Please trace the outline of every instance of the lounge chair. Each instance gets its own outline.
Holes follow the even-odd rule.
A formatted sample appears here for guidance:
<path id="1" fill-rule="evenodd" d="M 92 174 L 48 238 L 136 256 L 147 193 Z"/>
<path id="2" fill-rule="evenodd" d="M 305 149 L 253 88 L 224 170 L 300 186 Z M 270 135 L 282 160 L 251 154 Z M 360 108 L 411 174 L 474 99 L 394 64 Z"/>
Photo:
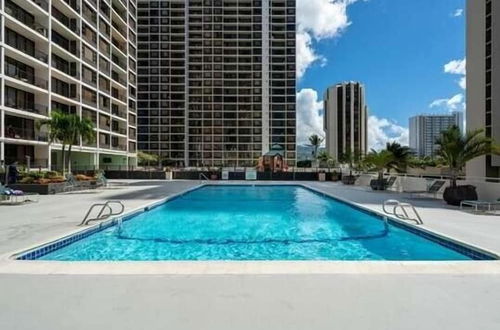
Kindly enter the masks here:
<path id="1" fill-rule="evenodd" d="M 468 206 L 474 208 L 475 213 L 476 212 L 483 212 L 485 213 L 496 212 L 500 206 L 500 199 L 496 201 L 472 200 L 467 200 L 461 201 L 460 205 L 460 209 L 463 209 L 464 206 Z"/>
<path id="2" fill-rule="evenodd" d="M 409 193 L 411 194 L 411 198 L 419 197 L 423 195 L 432 195 L 434 199 L 437 199 L 437 195 L 438 195 L 442 187 L 445 185 L 446 181 L 444 180 L 436 180 L 426 189 L 428 190 L 414 191 L 404 191 L 405 193 Z"/>
<path id="3" fill-rule="evenodd" d="M 105 176 L 103 172 L 99 172 L 96 177 L 96 182 L 97 186 L 101 186 L 106 187 L 108 186 L 108 180 Z"/>
<path id="4" fill-rule="evenodd" d="M 22 204 L 26 202 L 39 202 L 39 194 L 35 193 L 26 193 L 20 190 L 14 190 L 6 187 L 0 184 L 0 204 L 6 204 L 13 205 Z"/>
<path id="5" fill-rule="evenodd" d="M 75 190 L 79 185 L 79 184 L 74 175 L 70 173 L 66 175 L 66 179 L 64 188 L 64 192 L 71 191 Z"/>

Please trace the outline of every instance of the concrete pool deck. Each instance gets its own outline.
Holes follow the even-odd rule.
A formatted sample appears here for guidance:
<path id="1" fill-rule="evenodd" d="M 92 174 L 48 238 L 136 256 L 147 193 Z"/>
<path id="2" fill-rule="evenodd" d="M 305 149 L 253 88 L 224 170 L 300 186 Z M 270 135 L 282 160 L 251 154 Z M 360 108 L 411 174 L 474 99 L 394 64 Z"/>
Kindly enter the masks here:
<path id="1" fill-rule="evenodd" d="M 90 204 L 105 200 L 123 200 L 127 210 L 138 208 L 199 185 L 199 181 L 127 181 L 128 185 L 115 185 L 110 189 L 52 196 L 42 196 L 39 203 L 19 206 L 0 206 L 0 255 L 4 256 L 0 262 L 0 329 L 137 329 L 147 325 L 148 329 L 289 329 L 498 329 L 500 321 L 496 308 L 500 303 L 500 261 L 486 262 L 303 262 L 248 263 L 244 262 L 223 263 L 162 263 L 87 263 L 25 262 L 6 259 L 12 253 L 65 235 L 78 229 L 78 225 Z M 413 200 L 425 223 L 424 228 L 484 249 L 500 255 L 500 217 L 475 215 L 447 207 L 439 201 Z M 354 202 L 374 210 L 381 210 L 381 203 L 387 199 L 404 199 L 405 195 L 371 192 L 359 187 L 349 187 L 332 183 L 306 182 L 301 184 Z"/>

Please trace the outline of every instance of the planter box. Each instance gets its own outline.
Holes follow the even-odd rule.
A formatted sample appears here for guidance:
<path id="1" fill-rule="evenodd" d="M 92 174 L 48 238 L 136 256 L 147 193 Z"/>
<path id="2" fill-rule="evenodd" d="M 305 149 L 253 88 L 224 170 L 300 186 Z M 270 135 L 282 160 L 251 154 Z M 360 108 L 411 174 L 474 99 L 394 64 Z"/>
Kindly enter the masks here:
<path id="1" fill-rule="evenodd" d="M 348 185 L 354 185 L 356 181 L 357 177 L 355 176 L 347 175 L 349 176 L 343 176 L 342 179 L 343 184 Z"/>
<path id="2" fill-rule="evenodd" d="M 41 195 L 57 194 L 58 193 L 64 192 L 65 183 L 50 183 L 48 184 L 9 184 L 9 188 L 17 190 L 20 190 L 24 192 L 33 193 L 37 193 Z"/>
<path id="3" fill-rule="evenodd" d="M 322 182 L 326 181 L 326 173 L 318 173 L 318 180 Z"/>
<path id="4" fill-rule="evenodd" d="M 66 191 L 64 189 L 66 184 L 64 182 L 62 183 L 36 184 L 10 184 L 9 188 L 16 190 L 20 190 L 24 192 L 31 193 L 37 193 L 41 195 L 48 195 L 62 193 Z M 78 186 L 70 191 L 75 191 L 93 189 L 97 188 L 97 184 L 96 181 L 78 181 Z"/>

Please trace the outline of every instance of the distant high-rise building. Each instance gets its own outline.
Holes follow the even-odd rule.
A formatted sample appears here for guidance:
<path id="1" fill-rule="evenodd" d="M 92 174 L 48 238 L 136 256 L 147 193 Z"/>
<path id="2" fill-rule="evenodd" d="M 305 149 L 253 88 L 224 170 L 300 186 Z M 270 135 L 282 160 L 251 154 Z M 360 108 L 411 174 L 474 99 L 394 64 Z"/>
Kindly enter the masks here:
<path id="1" fill-rule="evenodd" d="M 123 168 L 136 163 L 136 14 L 135 1 L 109 0 L 105 1 L 87 0 L 6 0 L 0 2 L 0 60 L 2 67 L 0 71 L 0 160 L 8 164 L 16 162 L 38 168 L 52 168 L 58 170 L 62 168 L 61 144 L 57 141 L 49 143 L 47 127 L 38 127 L 37 122 L 47 119 L 56 110 L 90 119 L 94 124 L 96 136 L 94 141 L 77 140 L 72 148 L 72 169 Z"/>
<path id="2" fill-rule="evenodd" d="M 463 112 L 455 112 L 448 115 L 420 115 L 409 118 L 409 133 L 410 147 L 418 156 L 422 157 L 426 156 L 433 157 L 438 149 L 436 142 L 442 132 L 453 126 L 458 126 L 462 132 L 464 131 L 463 118 Z"/>
<path id="3" fill-rule="evenodd" d="M 473 0 L 467 2 L 467 126 L 467 130 L 485 129 L 486 135 L 500 142 L 500 0 Z M 468 176 L 481 177 L 500 177 L 500 156 L 486 156 L 474 160 L 468 163 L 466 171 Z"/>
<path id="4" fill-rule="evenodd" d="M 331 156 L 337 159 L 348 153 L 364 155 L 367 151 L 367 108 L 365 98 L 365 90 L 362 84 L 355 82 L 344 82 L 328 88 L 324 96 L 324 128 L 326 135 L 326 149 Z"/>
<path id="5" fill-rule="evenodd" d="M 168 0 L 160 1 L 138 0 L 138 7 L 138 88 L 139 149 L 187 166 L 253 166 L 262 154 L 269 151 L 271 145 L 278 145 L 284 149 L 284 157 L 289 165 L 294 165 L 296 158 L 296 0 Z"/>

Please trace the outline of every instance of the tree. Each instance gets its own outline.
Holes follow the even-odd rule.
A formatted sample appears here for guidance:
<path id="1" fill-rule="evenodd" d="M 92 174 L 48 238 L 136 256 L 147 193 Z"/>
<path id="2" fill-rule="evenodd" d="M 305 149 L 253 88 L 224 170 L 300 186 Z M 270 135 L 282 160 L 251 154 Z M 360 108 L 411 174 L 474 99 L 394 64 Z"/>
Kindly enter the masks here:
<path id="1" fill-rule="evenodd" d="M 386 149 L 393 154 L 394 158 L 393 164 L 390 165 L 390 167 L 398 172 L 406 172 L 408 166 L 412 166 L 412 159 L 413 153 L 409 147 L 403 146 L 396 142 L 389 143 L 389 141 L 386 145 Z"/>
<path id="2" fill-rule="evenodd" d="M 316 159 L 318 154 L 318 150 L 324 140 L 325 139 L 315 134 L 314 134 L 309 137 L 309 142 L 310 144 L 313 148 L 313 158 Z"/>
<path id="3" fill-rule="evenodd" d="M 364 161 L 365 163 L 371 171 L 376 171 L 378 174 L 378 181 L 379 185 L 383 184 L 384 180 L 384 174 L 386 169 L 389 170 L 391 169 L 395 161 L 395 158 L 392 152 L 388 150 L 384 150 L 378 151 L 372 149 L 370 153 L 365 157 Z"/>
<path id="4" fill-rule="evenodd" d="M 46 126 L 48 129 L 49 144 L 56 142 L 60 142 L 62 145 L 62 166 L 63 174 L 65 173 L 66 157 L 65 151 L 67 143 L 72 133 L 69 128 L 70 128 L 70 120 L 67 114 L 63 113 L 58 110 L 51 110 L 50 118 L 41 121 L 37 123 L 38 128 Z"/>
<path id="5" fill-rule="evenodd" d="M 342 164 L 346 164 L 349 166 L 349 170 L 350 172 L 349 176 L 352 176 L 352 172 L 354 168 L 359 169 L 362 165 L 362 159 L 361 154 L 360 152 L 356 150 L 352 151 L 350 147 L 347 147 L 345 152 L 340 155 L 339 160 Z"/>
<path id="6" fill-rule="evenodd" d="M 326 151 L 322 151 L 318 153 L 317 160 L 322 164 L 327 164 L 328 168 L 329 168 L 335 165 L 335 159 Z"/>
<path id="7" fill-rule="evenodd" d="M 467 162 L 479 157 L 493 154 L 500 155 L 500 147 L 494 143 L 492 139 L 485 136 L 482 129 L 470 131 L 463 135 L 457 126 L 452 126 L 447 130 L 443 131 L 435 143 L 438 145 L 437 155 L 441 157 L 445 165 L 449 167 L 451 179 L 451 187 L 456 188 L 457 186 L 457 178 L 459 174 L 464 168 Z"/>
<path id="8" fill-rule="evenodd" d="M 155 165 L 158 163 L 159 157 L 157 154 L 151 154 L 144 152 L 139 151 L 137 154 L 138 160 L 138 164 L 141 166 L 148 166 L 152 164 Z"/>
<path id="9" fill-rule="evenodd" d="M 67 162 L 68 160 L 68 169 L 71 173 L 71 164 L 72 146 L 81 138 L 83 142 L 90 143 L 95 142 L 96 133 L 94 130 L 94 125 L 92 121 L 88 118 L 81 118 L 74 114 L 69 114 L 69 119 L 72 132 L 68 145 Z"/>
<path id="10" fill-rule="evenodd" d="M 62 165 L 63 175 L 66 171 L 66 165 L 70 163 L 71 159 L 72 147 L 81 138 L 85 141 L 92 142 L 95 138 L 95 133 L 93 123 L 89 118 L 81 118 L 74 114 L 65 113 L 58 110 L 52 110 L 49 119 L 43 120 L 38 123 L 39 128 L 45 126 L 49 129 L 49 143 L 58 142 L 62 143 Z M 66 152 L 66 147 L 68 148 Z"/>

